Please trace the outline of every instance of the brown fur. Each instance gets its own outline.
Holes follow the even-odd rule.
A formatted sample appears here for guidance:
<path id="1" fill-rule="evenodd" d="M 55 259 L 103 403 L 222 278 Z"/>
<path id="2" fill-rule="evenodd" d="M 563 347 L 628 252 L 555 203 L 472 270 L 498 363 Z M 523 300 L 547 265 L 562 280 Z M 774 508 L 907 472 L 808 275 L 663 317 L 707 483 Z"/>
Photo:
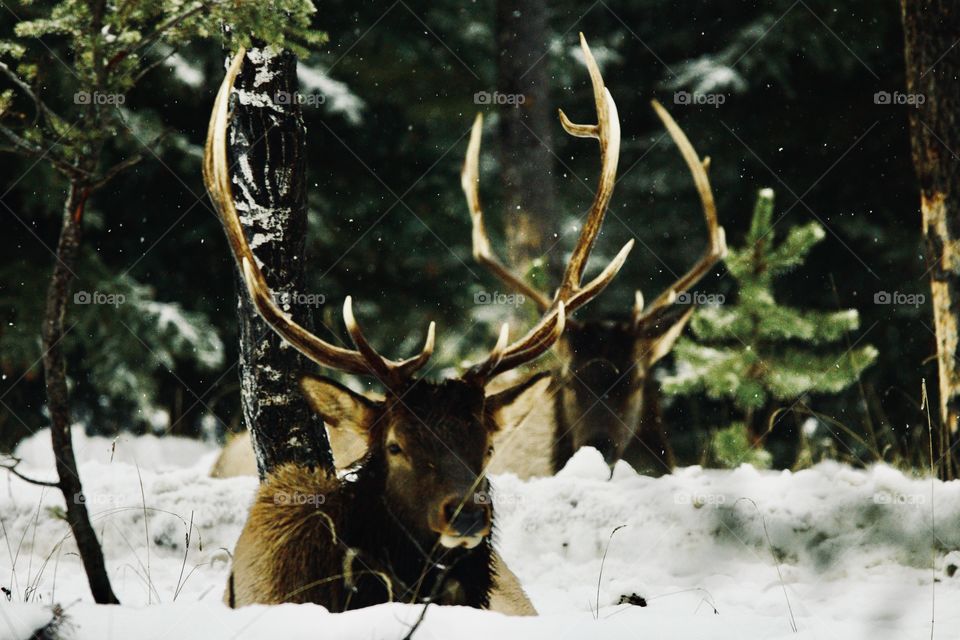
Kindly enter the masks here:
<path id="1" fill-rule="evenodd" d="M 369 438 L 369 453 L 343 481 L 321 470 L 287 464 L 272 471 L 261 486 L 235 550 L 233 571 L 225 598 L 232 607 L 255 603 L 316 602 L 335 612 L 389 601 L 418 602 L 428 599 L 437 603 L 487 607 L 496 581 L 496 567 L 488 534 L 474 549 L 440 547 L 439 532 L 462 535 L 481 524 L 463 525 L 456 514 L 446 523 L 441 516 L 450 495 L 462 497 L 456 513 L 485 510 L 492 521 L 490 502 L 473 499 L 474 493 L 490 491 L 482 474 L 487 460 L 490 437 L 521 405 L 530 408 L 543 389 L 539 375 L 499 394 L 486 397 L 482 389 L 456 380 L 437 384 L 420 382 L 399 397 L 377 404 L 328 380 L 314 378 L 303 385 L 315 409 L 337 428 L 364 429 Z M 504 601 L 518 611 L 532 611 L 514 578 Z M 401 452 L 387 453 L 390 442 L 400 444 Z"/>

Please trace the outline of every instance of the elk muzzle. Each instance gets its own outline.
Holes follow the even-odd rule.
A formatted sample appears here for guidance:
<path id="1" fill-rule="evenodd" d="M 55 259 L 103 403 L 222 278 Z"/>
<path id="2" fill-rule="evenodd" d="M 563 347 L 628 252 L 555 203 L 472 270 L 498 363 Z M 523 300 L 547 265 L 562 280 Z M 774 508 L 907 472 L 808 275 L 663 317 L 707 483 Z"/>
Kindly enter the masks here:
<path id="1" fill-rule="evenodd" d="M 492 510 L 486 494 L 476 493 L 465 496 L 452 494 L 442 501 L 431 519 L 431 526 L 440 536 L 440 544 L 447 548 L 464 547 L 470 549 L 475 547 L 491 532 Z"/>

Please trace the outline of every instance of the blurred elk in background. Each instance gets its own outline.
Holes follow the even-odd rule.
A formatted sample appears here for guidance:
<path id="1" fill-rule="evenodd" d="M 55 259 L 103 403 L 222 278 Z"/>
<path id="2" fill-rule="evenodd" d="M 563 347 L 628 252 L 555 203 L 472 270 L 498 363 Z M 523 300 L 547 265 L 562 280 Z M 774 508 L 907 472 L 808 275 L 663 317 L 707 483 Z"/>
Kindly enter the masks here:
<path id="1" fill-rule="evenodd" d="M 707 174 L 709 158 L 701 161 L 684 133 L 663 107 L 654 100 L 653 107 L 682 154 L 696 184 L 708 232 L 708 247 L 700 260 L 647 306 L 641 293 L 636 291 L 634 308 L 628 319 L 568 319 L 566 331 L 558 343 L 560 367 L 553 373 L 552 406 L 529 417 L 528 424 L 501 451 L 490 471 L 511 471 L 523 477 L 552 474 L 560 470 L 579 447 L 590 446 L 597 449 L 611 468 L 618 460 L 625 459 L 642 473 L 660 475 L 673 467 L 672 450 L 660 423 L 659 388 L 651 373 L 653 366 L 671 350 L 696 308 L 688 293 L 726 253 L 725 234 L 717 219 L 716 207 Z M 482 122 L 479 116 L 475 122 L 462 173 L 462 183 L 472 220 L 473 257 L 507 286 L 544 311 L 551 306 L 550 298 L 515 274 L 494 255 L 486 231 L 478 191 L 480 145 Z M 598 189 L 596 206 L 608 206 L 615 178 L 611 175 L 606 188 Z M 595 62 L 589 55 L 585 58 L 595 89 L 603 84 Z M 573 135 L 590 135 L 581 126 L 571 124 L 561 110 L 560 115 L 564 128 Z"/>
<path id="2" fill-rule="evenodd" d="M 373 400 L 325 377 L 306 375 L 300 385 L 311 406 L 331 428 L 353 431 L 366 439 L 366 454 L 343 479 L 317 466 L 289 463 L 270 470 L 259 490 L 235 549 L 226 598 L 231 607 L 255 603 L 316 602 L 335 612 L 394 600 L 489 607 L 499 568 L 490 538 L 495 514 L 485 469 L 493 452 L 493 434 L 521 422 L 548 385 L 547 374 L 540 373 L 492 394 L 486 388 L 495 377 L 537 359 L 554 345 L 564 330 L 566 314 L 579 308 L 603 290 L 621 268 L 634 242 L 630 241 L 596 278 L 582 285 L 585 267 L 605 214 L 616 171 L 620 131 L 615 107 L 583 40 L 582 47 L 590 62 L 599 124 L 577 126 L 562 116 L 565 128 L 576 136 L 596 138 L 600 142 L 602 170 L 596 197 L 564 274 L 562 285 L 533 328 L 512 344 L 505 323 L 489 356 L 457 377 L 435 382 L 417 377 L 433 353 L 435 329 L 431 322 L 420 354 L 398 362 L 379 355 L 367 340 L 354 317 L 351 298 L 346 297 L 342 316 L 354 349 L 332 345 L 300 326 L 279 308 L 244 235 L 234 202 L 226 147 L 230 92 L 244 56 L 242 49 L 234 58 L 218 93 L 211 118 L 204 158 L 204 181 L 224 225 L 229 244 L 258 313 L 277 334 L 317 364 L 352 375 L 374 377 L 385 388 L 383 400 Z"/>

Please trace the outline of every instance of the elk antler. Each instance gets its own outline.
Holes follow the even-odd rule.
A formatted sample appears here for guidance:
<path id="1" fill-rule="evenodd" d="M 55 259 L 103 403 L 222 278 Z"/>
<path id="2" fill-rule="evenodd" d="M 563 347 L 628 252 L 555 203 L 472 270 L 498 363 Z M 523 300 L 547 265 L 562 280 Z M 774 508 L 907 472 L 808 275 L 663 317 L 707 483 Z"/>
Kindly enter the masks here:
<path id="1" fill-rule="evenodd" d="M 708 232 L 708 246 L 706 252 L 693 267 L 656 298 L 649 306 L 645 308 L 642 294 L 637 290 L 633 314 L 635 327 L 639 327 L 662 309 L 674 303 L 678 295 L 685 292 L 700 280 L 715 264 L 726 256 L 727 251 L 724 228 L 718 224 L 716 206 L 707 173 L 710 163 L 709 158 L 701 160 L 681 128 L 659 102 L 654 100 L 652 106 L 680 151 L 693 177 L 700 198 Z"/>
<path id="2" fill-rule="evenodd" d="M 226 149 L 229 97 L 246 52 L 242 47 L 234 57 L 217 94 L 210 120 L 205 147 L 203 166 L 204 181 L 213 203 L 222 220 L 231 249 L 239 265 L 250 297 L 260 315 L 274 331 L 306 356 L 318 364 L 358 375 L 374 375 L 390 388 L 400 385 L 426 364 L 433 352 L 435 339 L 435 324 L 431 321 L 423 348 L 418 355 L 401 361 L 393 361 L 378 354 L 366 340 L 353 314 L 351 296 L 345 299 L 343 311 L 345 326 L 357 350 L 341 348 L 324 341 L 295 322 L 278 307 L 246 239 L 234 203 Z"/>
<path id="3" fill-rule="evenodd" d="M 513 289 L 531 298 L 544 314 L 539 323 L 514 344 L 493 351 L 487 359 L 471 369 L 468 376 L 491 377 L 530 361 L 550 348 L 562 333 L 565 317 L 597 295 L 606 287 L 621 268 L 633 245 L 633 240 L 629 241 L 599 275 L 582 286 L 583 273 L 593 245 L 599 232 L 615 186 L 620 144 L 620 127 L 616 104 L 604 84 L 598 67 L 585 38 L 581 32 L 580 43 L 591 80 L 598 124 L 574 124 L 561 109 L 559 115 L 562 126 L 570 134 L 577 137 L 591 137 L 598 140 L 601 153 L 601 170 L 595 196 L 560 285 L 552 302 L 511 272 L 493 256 L 483 222 L 483 216 L 478 193 L 480 140 L 482 131 L 482 115 L 475 119 L 461 176 L 461 184 L 471 213 L 473 254 L 477 260 Z"/>

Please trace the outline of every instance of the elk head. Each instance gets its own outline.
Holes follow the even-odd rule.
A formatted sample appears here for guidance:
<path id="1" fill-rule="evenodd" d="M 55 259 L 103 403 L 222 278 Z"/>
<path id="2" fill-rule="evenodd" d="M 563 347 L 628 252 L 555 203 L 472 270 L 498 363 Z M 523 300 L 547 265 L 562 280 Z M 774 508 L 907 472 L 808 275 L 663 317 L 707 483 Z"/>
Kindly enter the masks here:
<path id="1" fill-rule="evenodd" d="M 726 253 L 724 230 L 717 223 L 716 207 L 707 175 L 709 159 L 701 161 L 684 133 L 661 105 L 654 100 L 653 107 L 681 152 L 692 174 L 700 197 L 709 235 L 708 248 L 699 261 L 646 308 L 638 290 L 631 318 L 619 321 L 595 319 L 580 321 L 568 318 L 566 331 L 559 341 L 561 368 L 553 383 L 558 386 L 554 398 L 556 428 L 553 456 L 554 471 L 558 470 L 581 445 L 598 448 L 611 468 L 637 438 L 641 428 L 645 382 L 651 367 L 670 351 L 691 316 L 694 305 L 678 304 L 678 298 L 703 277 Z M 508 286 L 543 310 L 550 308 L 551 300 L 509 269 L 493 255 L 486 232 L 478 192 L 478 173 L 481 120 L 477 117 L 463 168 L 463 187 L 472 218 L 473 257 Z M 593 207 L 605 209 L 611 197 L 616 175 L 616 147 L 604 166 Z M 605 98 L 609 100 L 598 68 L 581 33 L 581 44 L 592 82 L 599 113 Z M 597 137 L 603 121 L 597 128 L 571 124 L 561 110 L 560 117 L 565 130 L 572 135 Z M 566 276 L 555 297 L 562 298 L 568 286 Z M 574 265 L 579 257 L 575 253 L 569 264 Z"/>
<path id="2" fill-rule="evenodd" d="M 530 362 L 552 347 L 564 330 L 566 314 L 589 301 L 606 287 L 622 266 L 633 243 L 628 243 L 595 279 L 581 285 L 584 266 L 605 214 L 605 192 L 612 188 L 611 164 L 615 168 L 619 139 L 615 104 L 600 84 L 593 87 L 607 96 L 597 103 L 599 125 L 564 125 L 600 140 L 605 176 L 596 200 L 604 205 L 594 207 L 575 247 L 563 289 L 543 309 L 542 318 L 525 334 L 511 344 L 506 323 L 488 357 L 456 378 L 433 382 L 417 377 L 434 350 L 435 326 L 430 323 L 421 353 L 403 360 L 390 360 L 377 353 L 357 324 L 350 296 L 344 301 L 343 318 L 353 349 L 330 344 L 296 323 L 278 307 L 244 235 L 233 200 L 226 145 L 229 96 L 245 52 L 241 50 L 232 61 L 216 99 L 205 146 L 204 180 L 222 222 L 249 295 L 260 315 L 274 331 L 316 364 L 359 376 L 373 376 L 385 387 L 384 400 L 373 401 L 325 377 L 304 376 L 301 386 L 311 405 L 331 427 L 353 430 L 366 436 L 369 450 L 358 469 L 382 496 L 389 511 L 406 532 L 422 541 L 434 540 L 447 547 L 475 547 L 490 531 L 492 513 L 483 472 L 491 453 L 492 434 L 504 426 L 518 423 L 547 385 L 548 379 L 541 373 L 500 392 L 488 394 L 485 387 L 496 376 Z"/>

